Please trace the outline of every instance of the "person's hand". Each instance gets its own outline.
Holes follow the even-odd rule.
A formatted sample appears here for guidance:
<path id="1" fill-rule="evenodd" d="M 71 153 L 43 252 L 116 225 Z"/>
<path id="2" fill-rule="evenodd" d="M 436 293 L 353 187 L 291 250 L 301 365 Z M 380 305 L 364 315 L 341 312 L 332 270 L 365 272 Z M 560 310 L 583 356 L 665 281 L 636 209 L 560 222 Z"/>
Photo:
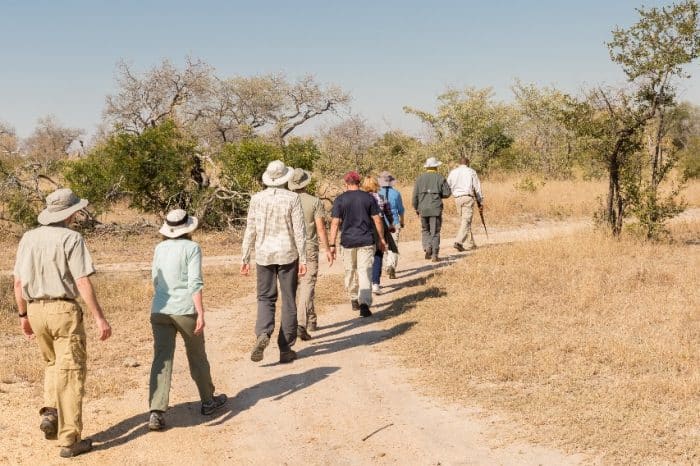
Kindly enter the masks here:
<path id="1" fill-rule="evenodd" d="M 419 216 L 420 216 L 420 212 L 416 210 L 416 215 Z"/>
<path id="2" fill-rule="evenodd" d="M 307 268 L 306 264 L 301 264 L 300 262 L 298 269 L 298 274 L 301 278 L 302 277 L 306 274 L 307 270 Z"/>
<path id="3" fill-rule="evenodd" d="M 250 272 L 250 264 L 248 263 L 244 264 L 242 264 L 240 270 L 240 274 L 244 276 L 248 276 Z"/>
<path id="4" fill-rule="evenodd" d="M 383 239 L 381 239 L 380 244 L 380 249 L 383 253 L 384 252 L 388 249 L 388 246 L 385 240 Z"/>
<path id="5" fill-rule="evenodd" d="M 205 326 L 205 323 L 203 314 L 198 314 L 196 321 L 196 327 L 195 325 L 194 335 L 198 336 L 202 334 Z"/>
<path id="6" fill-rule="evenodd" d="M 389 227 L 389 232 L 391 233 L 395 233 L 396 231 L 396 227 L 392 225 L 393 226 Z"/>
<path id="7" fill-rule="evenodd" d="M 403 229 L 405 228 L 405 224 L 403 223 L 404 222 L 400 223 L 400 228 Z"/>
<path id="8" fill-rule="evenodd" d="M 27 317 L 26 316 L 22 318 L 20 318 L 20 326 L 22 331 L 24 335 L 28 340 L 31 339 L 35 338 L 35 336 L 33 330 Z"/>
<path id="9" fill-rule="evenodd" d="M 327 249 L 326 252 L 326 257 L 330 267 L 332 265 L 334 261 L 334 252 L 333 252 L 329 249 Z"/>
<path id="10" fill-rule="evenodd" d="M 111 336 L 112 332 L 111 326 L 106 319 L 102 318 L 96 321 L 97 327 L 97 332 L 99 340 L 103 341 L 107 339 Z"/>

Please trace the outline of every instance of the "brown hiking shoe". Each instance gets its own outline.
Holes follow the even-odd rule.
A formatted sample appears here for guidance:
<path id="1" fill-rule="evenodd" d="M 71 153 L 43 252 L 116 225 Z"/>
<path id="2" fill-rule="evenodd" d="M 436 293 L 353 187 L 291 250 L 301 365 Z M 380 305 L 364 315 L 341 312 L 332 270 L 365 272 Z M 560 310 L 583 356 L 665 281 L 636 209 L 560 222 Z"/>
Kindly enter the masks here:
<path id="1" fill-rule="evenodd" d="M 441 260 L 437 257 L 439 256 L 434 256 L 431 258 L 431 262 L 432 262 L 436 263 L 440 261 Z"/>
<path id="2" fill-rule="evenodd" d="M 307 330 L 313 332 L 317 331 L 317 323 L 313 321 L 309 321 L 307 324 Z"/>
<path id="3" fill-rule="evenodd" d="M 149 430 L 154 431 L 162 430 L 165 425 L 163 413 L 162 411 L 155 410 L 150 412 L 148 426 Z"/>
<path id="4" fill-rule="evenodd" d="M 388 277 L 391 279 L 396 279 L 396 275 L 395 270 L 393 267 L 389 267 L 387 271 Z"/>
<path id="5" fill-rule="evenodd" d="M 360 304 L 358 300 L 351 300 L 351 304 L 352 310 L 359 310 L 360 308 Z"/>
<path id="6" fill-rule="evenodd" d="M 269 336 L 265 334 L 261 334 L 257 339 L 253 350 L 251 354 L 251 360 L 254 362 L 258 362 L 262 361 L 265 348 L 267 347 L 270 341 Z"/>
<path id="7" fill-rule="evenodd" d="M 426 251 L 425 249 L 425 258 L 426 260 L 430 259 L 432 255 L 432 251 L 431 249 L 427 249 Z"/>
<path id="8" fill-rule="evenodd" d="M 92 440 L 88 439 L 84 439 L 79 441 L 68 447 L 61 448 L 59 455 L 64 458 L 69 458 L 77 456 L 81 454 L 86 453 L 92 450 Z"/>
<path id="9" fill-rule="evenodd" d="M 284 364 L 293 362 L 297 358 L 297 354 L 294 350 L 290 350 L 282 352 L 280 352 L 280 358 L 279 360 L 280 364 Z"/>
<path id="10" fill-rule="evenodd" d="M 55 440 L 57 437 L 57 432 L 58 428 L 57 423 L 57 414 L 56 410 L 46 410 L 42 416 L 42 420 L 40 424 L 40 430 L 44 433 L 45 439 L 50 440 Z"/>
<path id="11" fill-rule="evenodd" d="M 303 326 L 298 326 L 297 329 L 297 337 L 301 339 L 303 341 L 307 341 L 312 339 L 313 337 L 307 332 L 306 328 L 302 327 Z"/>
<path id="12" fill-rule="evenodd" d="M 466 250 L 462 244 L 458 243 L 454 243 L 453 246 L 457 251 L 462 252 L 466 251 Z"/>

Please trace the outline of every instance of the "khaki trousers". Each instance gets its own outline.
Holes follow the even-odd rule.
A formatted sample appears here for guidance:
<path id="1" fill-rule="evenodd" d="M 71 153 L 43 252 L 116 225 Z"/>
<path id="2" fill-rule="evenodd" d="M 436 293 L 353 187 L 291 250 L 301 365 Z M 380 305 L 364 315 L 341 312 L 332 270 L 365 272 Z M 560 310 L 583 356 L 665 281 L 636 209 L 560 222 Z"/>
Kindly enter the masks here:
<path id="1" fill-rule="evenodd" d="M 315 290 L 318 274 L 319 260 L 319 253 L 317 249 L 314 250 L 307 250 L 306 254 L 307 260 L 306 264 L 307 268 L 307 272 L 304 276 L 299 278 L 297 293 L 297 316 L 298 326 L 306 328 L 309 323 L 317 324 L 317 318 L 314 304 Z"/>
<path id="2" fill-rule="evenodd" d="M 344 270 L 345 287 L 349 294 L 350 299 L 359 301 L 360 304 L 366 304 L 371 307 L 372 302 L 371 275 L 374 258 L 375 249 L 374 245 L 355 248 L 341 248 L 341 254 L 343 262 Z"/>
<path id="3" fill-rule="evenodd" d="M 383 260 L 383 266 L 384 270 L 391 268 L 396 270 L 398 263 L 399 254 L 386 249 Z M 400 231 L 401 229 L 399 225 L 395 225 L 395 232 L 391 233 L 393 239 L 397 246 L 399 245 Z"/>
<path id="4" fill-rule="evenodd" d="M 86 339 L 83 321 L 83 314 L 79 305 L 73 301 L 51 300 L 39 300 L 28 303 L 28 318 L 46 366 L 44 382 L 44 407 L 40 410 L 41 415 L 49 409 L 56 409 L 58 418 L 58 446 L 70 446 L 81 439 L 82 425 L 82 405 L 86 372 Z"/>
<path id="5" fill-rule="evenodd" d="M 204 334 L 194 335 L 196 324 L 196 315 L 173 315 L 154 313 L 151 317 L 151 323 L 154 340 L 154 357 L 150 374 L 149 393 L 149 410 L 166 411 L 168 406 L 172 375 L 173 363 L 177 333 L 181 335 L 184 341 L 191 377 L 197 386 L 201 402 L 207 402 L 212 400 L 215 388 L 211 379 L 210 368 L 205 349 Z"/>
<path id="6" fill-rule="evenodd" d="M 464 245 L 468 248 L 475 247 L 475 245 L 471 229 L 471 225 L 473 216 L 473 211 L 475 200 L 472 196 L 461 196 L 454 199 L 455 200 L 457 211 L 460 216 L 460 226 L 455 238 L 455 242 L 459 244 Z M 466 240 L 466 245 L 464 244 Z"/>

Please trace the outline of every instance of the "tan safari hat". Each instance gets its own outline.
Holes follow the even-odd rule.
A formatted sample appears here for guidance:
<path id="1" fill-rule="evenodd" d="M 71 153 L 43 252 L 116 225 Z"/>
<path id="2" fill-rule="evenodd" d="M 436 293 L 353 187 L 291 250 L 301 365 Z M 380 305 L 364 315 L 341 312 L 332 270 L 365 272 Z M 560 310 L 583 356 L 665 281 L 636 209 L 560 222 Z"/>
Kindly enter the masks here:
<path id="1" fill-rule="evenodd" d="M 296 168 L 293 172 L 293 176 L 288 183 L 289 190 L 296 190 L 301 189 L 307 186 L 311 181 L 311 174 L 307 171 L 300 168 Z"/>
<path id="2" fill-rule="evenodd" d="M 84 208 L 89 204 L 88 200 L 80 198 L 73 193 L 71 189 L 66 188 L 62 188 L 54 191 L 46 197 L 46 202 L 47 206 L 38 216 L 38 222 L 43 225 L 48 225 L 64 221 L 74 213 Z"/>

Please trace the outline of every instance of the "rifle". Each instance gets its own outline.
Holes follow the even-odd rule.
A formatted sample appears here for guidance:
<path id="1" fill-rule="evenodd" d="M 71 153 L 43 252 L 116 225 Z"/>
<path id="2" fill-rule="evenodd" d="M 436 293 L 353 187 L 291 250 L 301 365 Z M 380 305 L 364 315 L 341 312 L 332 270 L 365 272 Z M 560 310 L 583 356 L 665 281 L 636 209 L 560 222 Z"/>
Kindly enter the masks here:
<path id="1" fill-rule="evenodd" d="M 483 205 L 480 199 L 477 195 L 475 188 L 472 185 L 472 193 L 478 207 L 479 213 L 481 220 L 487 239 L 488 239 L 488 233 L 484 218 L 483 209 Z"/>

